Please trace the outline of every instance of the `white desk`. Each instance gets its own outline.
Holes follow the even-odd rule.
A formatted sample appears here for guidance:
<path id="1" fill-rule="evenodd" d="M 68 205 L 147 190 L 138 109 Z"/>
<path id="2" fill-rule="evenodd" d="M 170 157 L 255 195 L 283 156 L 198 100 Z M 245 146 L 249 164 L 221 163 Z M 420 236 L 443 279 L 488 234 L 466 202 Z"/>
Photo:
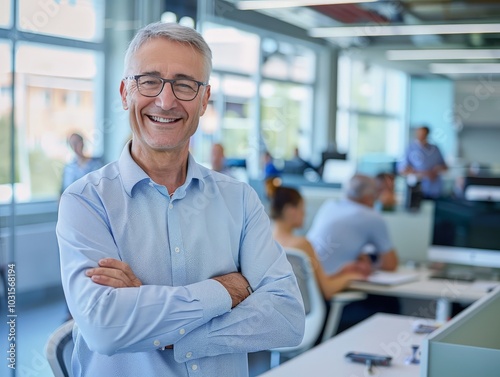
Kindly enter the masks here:
<path id="1" fill-rule="evenodd" d="M 455 280 L 429 279 L 430 270 L 424 269 L 418 269 L 419 277 L 417 281 L 391 286 L 380 285 L 364 282 L 354 282 L 349 285 L 349 289 L 362 291 L 367 293 L 406 298 L 412 298 L 428 300 L 436 300 L 435 312 L 437 321 L 444 321 L 448 319 L 450 315 L 450 306 L 452 302 L 456 302 L 465 304 L 469 304 L 484 296 L 489 289 L 499 285 L 500 282 L 488 281 L 484 281 L 466 282 Z M 425 317 L 427 313 L 415 313 L 415 315 L 420 315 Z M 422 308 L 428 311 L 429 308 Z M 401 271 L 405 271 L 402 267 Z"/>
<path id="2" fill-rule="evenodd" d="M 345 358 L 345 354 L 351 351 L 381 354 L 393 357 L 391 366 L 387 367 L 379 366 L 374 366 L 372 376 L 389 377 L 402 377 L 419 376 L 420 370 L 419 365 L 405 363 L 406 358 L 412 354 L 411 345 L 420 345 L 426 335 L 412 333 L 412 325 L 417 318 L 413 317 L 379 313 L 352 327 L 327 341 L 304 353 L 261 375 L 261 377 L 291 377 L 330 376 L 365 377 L 369 376 L 364 365 L 352 362 Z"/>

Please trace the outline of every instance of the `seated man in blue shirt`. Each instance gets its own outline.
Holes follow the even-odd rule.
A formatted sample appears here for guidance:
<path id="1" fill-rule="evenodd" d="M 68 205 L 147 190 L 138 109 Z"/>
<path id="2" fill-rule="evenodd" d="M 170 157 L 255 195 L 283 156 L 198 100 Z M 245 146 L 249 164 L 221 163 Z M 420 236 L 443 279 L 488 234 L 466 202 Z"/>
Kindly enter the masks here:
<path id="1" fill-rule="evenodd" d="M 295 277 L 282 249 L 273 239 L 269 220 L 255 192 L 247 185 L 197 164 L 189 152 L 189 141 L 206 109 L 210 94 L 211 51 L 205 41 L 195 30 L 175 24 L 155 23 L 140 30 L 131 43 L 125 57 L 125 72 L 120 88 L 123 108 L 128 111 L 133 138 L 125 147 L 119 159 L 77 181 L 66 190 L 61 199 L 57 231 L 60 253 L 63 286 L 69 308 L 76 324 L 74 331 L 75 348 L 72 359 L 73 377 L 112 375 L 122 377 L 153 376 L 248 376 L 247 352 L 300 344 L 304 330 L 304 308 Z"/>
<path id="2" fill-rule="evenodd" d="M 324 269 L 327 274 L 336 274 L 345 264 L 355 261 L 365 264 L 367 271 L 378 269 L 390 271 L 395 270 L 398 265 L 397 253 L 391 241 L 387 227 L 381 214 L 373 208 L 375 202 L 379 194 L 376 179 L 356 173 L 349 181 L 346 193 L 346 198 L 337 202 L 330 200 L 325 202 L 318 211 L 308 232 L 307 237 L 313 246 Z M 350 304 L 345 308 L 339 325 L 339 332 L 379 311 L 394 313 L 399 313 L 399 303 L 397 299 L 380 296 L 368 296 L 367 300 Z M 367 249 L 371 252 L 372 256 L 366 254 Z"/>
<path id="3" fill-rule="evenodd" d="M 349 181 L 346 194 L 346 199 L 336 202 L 332 200 L 326 201 L 319 209 L 307 234 L 307 238 L 309 239 L 318 255 L 326 272 L 332 274 L 338 271 L 344 264 L 357 260 L 363 260 L 371 264 L 370 258 L 364 252 L 367 247 L 372 248 L 377 257 L 377 266 L 372 266 L 386 270 L 393 270 L 397 268 L 398 262 L 397 254 L 392 244 L 384 218 L 373 207 L 379 193 L 376 180 L 367 176 L 356 174 Z"/>

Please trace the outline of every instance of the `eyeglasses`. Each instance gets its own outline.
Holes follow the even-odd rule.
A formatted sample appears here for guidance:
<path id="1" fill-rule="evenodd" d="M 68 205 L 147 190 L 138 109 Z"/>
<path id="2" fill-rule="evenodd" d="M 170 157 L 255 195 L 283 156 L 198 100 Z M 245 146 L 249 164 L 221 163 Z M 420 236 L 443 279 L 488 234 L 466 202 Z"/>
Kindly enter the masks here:
<path id="1" fill-rule="evenodd" d="M 139 93 L 146 97 L 156 97 L 161 93 L 166 83 L 170 83 L 174 95 L 178 100 L 185 101 L 191 101 L 195 99 L 201 86 L 206 86 L 208 83 L 198 81 L 189 79 L 166 79 L 152 75 L 136 75 L 123 78 L 126 79 L 135 79 Z"/>

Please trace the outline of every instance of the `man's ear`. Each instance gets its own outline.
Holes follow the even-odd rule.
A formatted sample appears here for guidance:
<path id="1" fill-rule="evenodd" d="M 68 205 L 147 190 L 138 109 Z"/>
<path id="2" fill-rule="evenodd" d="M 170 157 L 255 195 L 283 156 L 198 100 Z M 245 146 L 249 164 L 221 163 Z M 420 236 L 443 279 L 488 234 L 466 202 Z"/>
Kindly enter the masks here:
<path id="1" fill-rule="evenodd" d="M 127 96 L 128 94 L 124 79 L 123 81 L 122 79 L 120 86 L 120 93 L 122 101 L 122 106 L 124 110 L 128 110 L 128 105 Z"/>
<path id="2" fill-rule="evenodd" d="M 204 115 L 205 112 L 207 108 L 211 92 L 211 86 L 209 85 L 207 85 L 204 92 L 202 102 L 202 106 L 200 109 L 200 116 Z"/>

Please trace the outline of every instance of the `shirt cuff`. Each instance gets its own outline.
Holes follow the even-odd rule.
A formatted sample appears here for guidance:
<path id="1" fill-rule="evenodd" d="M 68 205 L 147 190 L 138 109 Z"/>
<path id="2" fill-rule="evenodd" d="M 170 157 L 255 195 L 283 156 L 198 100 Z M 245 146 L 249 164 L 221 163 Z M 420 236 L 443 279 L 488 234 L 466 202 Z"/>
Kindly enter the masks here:
<path id="1" fill-rule="evenodd" d="M 213 318 L 221 315 L 230 311 L 232 306 L 232 301 L 228 292 L 222 284 L 212 279 L 207 280 L 189 285 L 189 289 L 194 297 L 198 298 L 202 304 L 204 321 L 207 322 Z"/>

